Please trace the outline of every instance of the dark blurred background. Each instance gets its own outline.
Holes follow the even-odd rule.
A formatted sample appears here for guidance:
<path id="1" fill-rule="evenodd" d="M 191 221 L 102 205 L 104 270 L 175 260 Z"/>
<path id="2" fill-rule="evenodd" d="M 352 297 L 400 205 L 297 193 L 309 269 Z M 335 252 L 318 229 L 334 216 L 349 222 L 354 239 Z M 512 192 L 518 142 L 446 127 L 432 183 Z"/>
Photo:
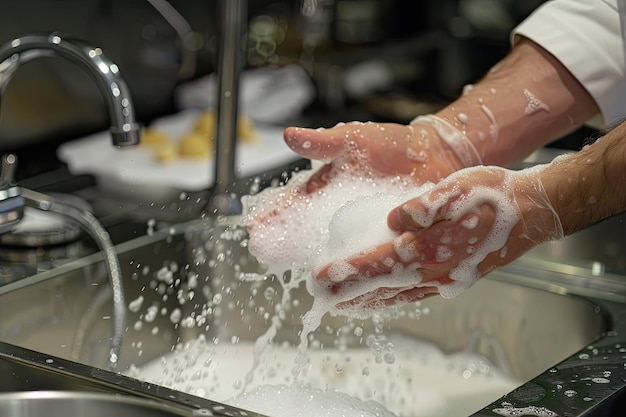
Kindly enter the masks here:
<path id="1" fill-rule="evenodd" d="M 541 4 L 540 0 L 298 0 L 249 0 L 248 5 L 248 30 L 245 48 L 247 68 L 299 64 L 307 71 L 316 88 L 316 98 L 296 122 L 312 125 L 328 125 L 351 119 L 407 122 L 416 115 L 433 111 L 458 95 L 465 84 L 475 81 L 508 51 L 510 30 Z M 166 0 L 0 0 L 0 44 L 25 34 L 58 31 L 100 47 L 118 65 L 132 92 L 138 119 L 144 123 L 176 111 L 173 93 L 178 85 L 214 72 L 217 54 L 217 1 Z M 21 177 L 46 169 L 46 164 L 55 164 L 54 147 L 60 143 L 108 128 L 108 115 L 94 83 L 83 71 L 60 59 L 40 58 L 26 64 L 15 73 L 0 101 L 0 148 L 19 153 Z M 577 141 L 568 140 L 562 145 L 576 147 Z"/>

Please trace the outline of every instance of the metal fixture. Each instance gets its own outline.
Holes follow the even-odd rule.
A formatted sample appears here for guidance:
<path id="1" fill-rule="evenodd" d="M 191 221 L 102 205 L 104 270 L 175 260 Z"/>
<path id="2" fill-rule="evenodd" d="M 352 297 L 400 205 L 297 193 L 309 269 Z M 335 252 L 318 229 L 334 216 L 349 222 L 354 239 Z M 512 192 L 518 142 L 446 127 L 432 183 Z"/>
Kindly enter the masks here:
<path id="1" fill-rule="evenodd" d="M 24 199 L 22 198 L 20 189 L 14 181 L 14 175 L 16 163 L 16 159 L 15 155 L 4 155 L 1 160 L 0 179 L 0 234 L 8 232 L 22 219 L 25 205 Z"/>
<path id="2" fill-rule="evenodd" d="M 165 0 L 147 0 L 155 9 L 175 31 L 180 40 L 181 52 L 181 61 L 179 69 L 179 76 L 184 79 L 191 78 L 195 73 L 197 65 L 196 48 L 193 29 L 189 23 L 176 9 L 169 1 Z"/>
<path id="3" fill-rule="evenodd" d="M 135 122 L 134 110 L 128 87 L 120 74 L 119 68 L 98 48 L 77 40 L 69 40 L 56 33 L 46 35 L 27 35 L 11 40 L 0 47 L 0 99 L 13 75 L 21 65 L 38 57 L 57 56 L 67 60 L 86 70 L 95 82 L 107 106 L 111 124 L 110 130 L 113 145 L 121 148 L 139 144 L 141 127 Z M 3 157 L 0 175 L 0 233 L 9 232 L 23 217 L 24 200 L 20 195 L 20 189 L 14 181 L 15 159 L 14 154 Z"/>
<path id="4" fill-rule="evenodd" d="M 22 64 L 38 57 L 57 56 L 65 59 L 86 70 L 95 82 L 107 106 L 111 124 L 110 130 L 113 145 L 121 148 L 139 144 L 141 127 L 135 122 L 134 110 L 128 87 L 122 78 L 118 66 L 104 55 L 101 49 L 76 40 L 69 40 L 56 33 L 48 35 L 27 35 L 8 42 L 0 47 L 0 96 L 3 94 L 13 74 Z M 107 369 L 114 369 L 118 359 L 125 327 L 126 309 L 118 259 L 106 231 L 89 211 L 80 209 L 56 200 L 49 196 L 30 190 L 20 188 L 14 180 L 14 175 L 17 159 L 14 155 L 5 155 L 2 159 L 2 168 L 0 172 L 0 233 L 8 233 L 22 219 L 25 206 L 31 206 L 40 210 L 54 212 L 68 217 L 85 229 L 98 245 L 104 255 L 114 304 L 113 333 L 110 339 Z"/>
<path id="5" fill-rule="evenodd" d="M 107 417 L 114 414 L 120 417 L 128 416 L 139 417 L 187 417 L 191 414 L 165 404 L 134 397 L 99 393 L 52 391 L 24 391 L 20 392 L 4 393 L 0 394 L 0 412 L 19 417 L 59 417 L 71 415 L 82 415 L 87 409 L 91 417 Z"/>
<path id="6" fill-rule="evenodd" d="M 106 103 L 111 123 L 110 131 L 114 146 L 122 147 L 135 145 L 139 143 L 140 133 L 140 126 L 135 123 L 134 110 L 129 90 L 116 64 L 103 54 L 102 50 L 77 40 L 69 40 L 56 33 L 46 35 L 27 35 L 8 42 L 0 47 L 0 97 L 4 92 L 12 76 L 21 65 L 35 58 L 47 56 L 57 56 L 65 59 L 84 69 L 96 83 Z"/>
<path id="7" fill-rule="evenodd" d="M 220 26 L 219 53 L 217 75 L 218 87 L 217 110 L 217 125 L 215 155 L 215 184 L 209 199 L 209 212 L 216 214 L 232 214 L 240 211 L 238 200 L 233 196 L 234 186 L 236 182 L 235 166 L 239 89 L 239 80 L 243 64 L 243 51 L 241 47 L 241 40 L 245 30 L 247 18 L 247 0 L 220 0 L 219 5 Z"/>
<path id="8" fill-rule="evenodd" d="M 123 337 L 126 327 L 126 305 L 122 282 L 122 274 L 118 258 L 107 231 L 102 227 L 96 217 L 90 212 L 56 200 L 48 195 L 22 188 L 21 193 L 25 202 L 28 206 L 62 215 L 76 222 L 86 231 L 98 246 L 104 257 L 104 262 L 107 272 L 113 305 L 112 334 L 109 340 L 109 349 L 106 368 L 112 370 L 116 368 L 120 354 Z"/>
<path id="9" fill-rule="evenodd" d="M 13 175 L 17 162 L 15 155 L 9 154 L 2 157 L 2 169 L 0 173 L 0 233 L 8 233 L 22 218 L 25 205 L 39 210 L 53 212 L 68 218 L 80 225 L 96 243 L 103 254 L 105 266 L 108 274 L 113 303 L 112 335 L 109 342 L 109 353 L 106 367 L 111 370 L 115 369 L 119 356 L 126 324 L 126 306 L 122 282 L 122 274 L 118 259 L 108 234 L 91 212 L 62 202 L 42 193 L 19 187 L 14 180 Z"/>

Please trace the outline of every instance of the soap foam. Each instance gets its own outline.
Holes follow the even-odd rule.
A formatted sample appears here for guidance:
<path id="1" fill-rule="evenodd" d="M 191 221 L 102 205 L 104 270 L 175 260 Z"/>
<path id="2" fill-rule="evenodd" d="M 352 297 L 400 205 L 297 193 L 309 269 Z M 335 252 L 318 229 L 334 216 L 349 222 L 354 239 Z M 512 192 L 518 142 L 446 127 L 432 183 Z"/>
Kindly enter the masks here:
<path id="1" fill-rule="evenodd" d="M 379 404 L 373 401 L 363 401 L 338 391 L 328 389 L 324 390 L 294 385 L 265 385 L 248 392 L 243 393 L 224 402 L 230 405 L 274 417 L 292 417 L 296 415 L 300 417 L 326 417 L 347 416 L 370 417 L 396 417 Z"/>
<path id="2" fill-rule="evenodd" d="M 254 382 L 243 393 L 241 383 L 252 363 L 254 347 L 251 342 L 227 343 L 214 344 L 204 340 L 196 340 L 176 347 L 174 351 L 139 368 L 133 367 L 130 376 L 179 391 L 225 403 L 274 417 L 289 416 L 323 416 L 327 406 L 336 413 L 331 416 L 362 417 L 377 412 L 382 416 L 465 417 L 469 410 L 478 410 L 519 386 L 520 382 L 504 374 L 491 363 L 471 350 L 447 354 L 433 344 L 396 333 L 387 335 L 370 333 L 366 329 L 359 328 L 366 345 L 346 350 L 335 348 L 313 348 L 308 352 L 309 360 L 299 382 L 294 382 L 291 369 L 297 349 L 279 344 L 270 345 L 260 359 L 260 365 L 255 370 Z M 302 395 L 312 395 L 311 402 Z M 346 409 L 347 403 L 356 407 Z"/>
<path id="3" fill-rule="evenodd" d="M 320 190 L 310 193 L 301 192 L 306 188 L 306 183 L 317 169 L 301 171 L 295 174 L 286 185 L 266 189 L 257 194 L 242 197 L 243 213 L 242 220 L 249 230 L 249 251 L 262 262 L 272 266 L 277 270 L 287 270 L 293 267 L 308 264 L 311 253 L 322 243 L 327 240 L 329 225 L 332 217 L 343 205 L 360 197 L 380 193 L 395 195 L 401 193 L 410 186 L 414 188 L 414 179 L 377 177 L 370 174 L 347 168 L 334 173 L 333 181 Z"/>
<path id="4" fill-rule="evenodd" d="M 529 406 L 525 407 L 512 407 L 496 408 L 491 411 L 502 416 L 509 417 L 519 416 L 548 417 L 558 417 L 557 413 L 544 407 L 534 406 Z"/>
<path id="5" fill-rule="evenodd" d="M 456 186 L 448 192 L 440 192 L 434 200 L 428 192 L 435 187 L 429 183 L 418 188 L 407 179 L 369 178 L 361 173 L 343 171 L 326 187 L 314 194 L 304 195 L 299 192 L 313 172 L 302 173 L 288 185 L 244 199 L 244 219 L 251 228 L 249 250 L 262 261 L 285 270 L 295 266 L 306 272 L 301 276 L 307 280 L 307 287 L 317 300 L 315 307 L 336 314 L 349 314 L 335 308 L 338 303 L 345 309 L 345 302 L 359 298 L 362 302 L 354 308 L 380 309 L 385 306 L 384 300 L 409 289 L 423 286 L 436 287 L 443 298 L 454 298 L 476 282 L 481 276 L 477 266 L 489 253 L 498 251 L 504 247 L 513 227 L 520 219 L 519 210 L 508 194 L 513 174 L 503 173 L 503 183 L 496 188 L 483 186 L 473 187 L 464 198 L 456 198 Z M 387 226 L 387 216 L 390 210 L 412 199 L 419 199 L 421 209 L 415 210 L 402 206 L 416 224 L 428 229 L 436 220 L 437 212 L 451 201 L 446 214 L 447 220 L 458 221 L 480 205 L 489 204 L 495 211 L 495 220 L 492 228 L 480 244 L 469 244 L 464 250 L 464 257 L 449 274 L 450 282 L 440 283 L 436 281 L 422 282 L 418 253 Z M 346 260 L 371 253 L 377 246 L 393 242 L 400 263 L 389 259 L 368 266 L 371 273 L 363 275 Z M 455 252 L 443 242 L 436 250 L 436 262 L 443 262 L 455 256 Z M 461 180 L 473 170 L 482 169 L 474 167 L 456 173 L 442 181 L 449 184 Z M 469 217 L 461 222 L 461 226 L 470 229 L 477 227 L 478 217 Z M 314 280 L 311 275 L 318 276 L 324 270 L 329 280 Z M 368 312 L 351 311 L 359 317 Z"/>
<path id="6" fill-rule="evenodd" d="M 363 196 L 351 201 L 340 207 L 330 220 L 328 227 L 328 238 L 320 244 L 314 254 L 312 263 L 314 275 L 323 267 L 337 261 L 368 253 L 378 246 L 395 239 L 400 236 L 387 226 L 387 215 L 392 209 L 432 188 L 432 184 L 428 184 L 400 194 L 378 193 L 368 196 Z M 332 281 L 339 281 L 333 278 L 333 274 L 329 274 Z"/>

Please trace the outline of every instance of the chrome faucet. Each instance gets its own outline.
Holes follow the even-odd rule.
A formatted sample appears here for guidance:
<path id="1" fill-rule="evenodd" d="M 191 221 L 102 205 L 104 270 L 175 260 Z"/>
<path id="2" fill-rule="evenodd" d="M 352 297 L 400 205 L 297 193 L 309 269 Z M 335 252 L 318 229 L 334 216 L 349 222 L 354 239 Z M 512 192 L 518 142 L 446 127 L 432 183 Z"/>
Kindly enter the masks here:
<path id="1" fill-rule="evenodd" d="M 15 71 L 24 63 L 36 58 L 46 56 L 57 56 L 65 59 L 84 69 L 95 82 L 106 103 L 111 123 L 110 131 L 113 146 L 126 147 L 139 144 L 141 128 L 135 121 L 134 110 L 129 90 L 116 64 L 103 54 L 101 49 L 76 40 L 69 40 L 56 33 L 48 35 L 28 35 L 15 39 L 0 46 L 0 99 Z M 31 190 L 19 188 L 14 178 L 17 159 L 13 154 L 2 156 L 0 174 L 0 233 L 8 233 L 22 219 L 25 205 L 39 210 L 50 211 L 69 217 L 83 227 L 96 242 L 103 253 L 109 276 L 114 306 L 113 327 L 107 369 L 114 370 L 119 356 L 126 320 L 126 313 L 119 261 L 106 231 L 91 213 L 57 201 L 49 196 Z"/>
<path id="2" fill-rule="evenodd" d="M 121 76 L 118 66 L 104 55 L 100 48 L 94 47 L 77 40 L 69 40 L 56 33 L 46 35 L 28 35 L 11 40 L 0 47 L 0 97 L 2 96 L 11 77 L 21 65 L 35 58 L 46 56 L 57 56 L 65 59 L 84 69 L 96 83 L 106 103 L 111 123 L 110 130 L 114 146 L 122 147 L 135 145 L 139 143 L 140 127 L 135 121 L 133 105 L 127 85 Z"/>
<path id="3" fill-rule="evenodd" d="M 85 70 L 95 82 L 106 103 L 111 123 L 110 131 L 113 145 L 119 147 L 138 145 L 140 138 L 140 127 L 135 121 L 134 110 L 128 87 L 121 76 L 118 66 L 104 55 L 101 49 L 76 40 L 69 40 L 56 33 L 46 35 L 28 35 L 11 40 L 0 47 L 0 98 L 1 98 L 12 76 L 21 65 L 35 58 L 47 56 L 57 56 L 72 62 Z M 15 155 L 5 155 L 2 160 L 2 170 L 0 174 L 0 233 L 8 232 L 21 220 L 25 203 L 19 186 L 14 181 Z"/>

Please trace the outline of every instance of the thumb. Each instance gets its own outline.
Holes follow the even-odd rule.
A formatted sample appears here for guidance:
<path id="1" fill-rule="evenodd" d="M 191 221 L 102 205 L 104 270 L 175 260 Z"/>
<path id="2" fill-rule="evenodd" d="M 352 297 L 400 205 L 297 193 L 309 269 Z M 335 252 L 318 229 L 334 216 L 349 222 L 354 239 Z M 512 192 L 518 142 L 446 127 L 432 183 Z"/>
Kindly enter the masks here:
<path id="1" fill-rule="evenodd" d="M 412 217 L 408 214 L 404 208 L 404 204 L 403 204 L 394 208 L 388 213 L 387 220 L 388 227 L 393 231 L 400 234 L 406 231 L 413 231 L 418 230 L 423 228 L 420 225 L 416 224 Z"/>

